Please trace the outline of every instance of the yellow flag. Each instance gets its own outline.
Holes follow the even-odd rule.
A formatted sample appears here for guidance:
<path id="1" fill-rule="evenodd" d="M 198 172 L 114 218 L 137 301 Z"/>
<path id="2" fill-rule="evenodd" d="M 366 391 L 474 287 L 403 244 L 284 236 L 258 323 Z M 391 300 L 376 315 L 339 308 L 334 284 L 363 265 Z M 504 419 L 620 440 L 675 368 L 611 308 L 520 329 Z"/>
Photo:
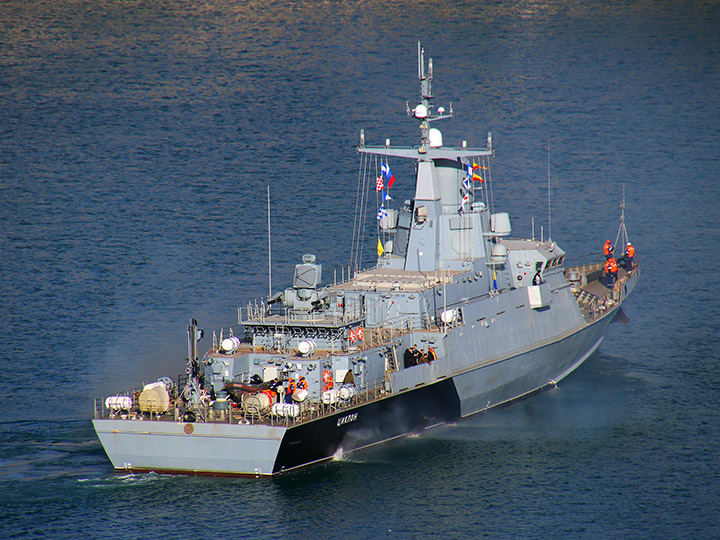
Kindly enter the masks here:
<path id="1" fill-rule="evenodd" d="M 378 257 L 382 256 L 384 252 L 384 250 L 381 242 L 379 238 L 378 240 L 377 251 Z"/>

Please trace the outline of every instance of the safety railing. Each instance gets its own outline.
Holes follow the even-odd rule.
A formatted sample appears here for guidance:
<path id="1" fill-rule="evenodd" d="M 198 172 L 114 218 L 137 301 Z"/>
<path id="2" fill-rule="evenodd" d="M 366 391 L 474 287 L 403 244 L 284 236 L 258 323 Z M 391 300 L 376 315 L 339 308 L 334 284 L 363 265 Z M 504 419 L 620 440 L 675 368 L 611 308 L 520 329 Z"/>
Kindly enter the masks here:
<path id="1" fill-rule="evenodd" d="M 212 401 L 207 398 L 201 400 L 200 405 L 191 409 L 182 400 L 182 388 L 172 394 L 168 410 L 161 413 L 140 412 L 138 401 L 141 389 L 134 388 L 127 391 L 95 400 L 95 419 L 119 419 L 159 421 L 219 423 L 278 426 L 287 427 L 331 415 L 335 413 L 377 400 L 387 393 L 385 380 L 381 380 L 357 389 L 355 386 L 346 399 L 342 399 L 339 394 L 326 402 L 306 400 L 297 404 L 297 414 L 276 414 L 269 408 L 259 411 L 244 409 L 240 406 L 230 406 L 224 410 L 214 410 Z M 131 406 L 125 409 L 112 409 L 105 405 L 107 398 L 128 397 L 132 400 Z"/>

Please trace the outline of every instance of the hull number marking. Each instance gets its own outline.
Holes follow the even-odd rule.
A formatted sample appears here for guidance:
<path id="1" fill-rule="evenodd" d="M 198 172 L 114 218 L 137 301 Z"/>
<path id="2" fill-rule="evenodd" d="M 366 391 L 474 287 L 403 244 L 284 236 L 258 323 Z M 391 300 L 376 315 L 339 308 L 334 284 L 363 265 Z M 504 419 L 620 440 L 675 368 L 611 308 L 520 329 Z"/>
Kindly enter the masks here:
<path id="1" fill-rule="evenodd" d="M 337 427 L 339 427 L 345 424 L 355 421 L 358 417 L 358 412 L 342 417 L 337 420 Z"/>

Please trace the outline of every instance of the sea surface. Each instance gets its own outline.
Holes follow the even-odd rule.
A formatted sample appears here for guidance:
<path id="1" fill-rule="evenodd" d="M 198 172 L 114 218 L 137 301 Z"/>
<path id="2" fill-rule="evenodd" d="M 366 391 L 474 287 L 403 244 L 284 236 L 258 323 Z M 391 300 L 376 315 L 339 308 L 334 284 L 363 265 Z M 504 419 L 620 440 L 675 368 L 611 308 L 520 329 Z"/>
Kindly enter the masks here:
<path id="1" fill-rule="evenodd" d="M 0 13 L 0 538 L 89 538 L 168 539 L 252 538 L 655 539 L 720 538 L 720 10 L 718 2 L 680 1 L 262 1 L 4 0 Z M 184 371 L 186 327 L 193 316 L 207 333 L 234 323 L 239 305 L 268 294 L 266 187 L 271 193 L 273 288 L 285 288 L 302 253 L 316 253 L 328 281 L 350 258 L 359 159 L 354 149 L 364 128 L 368 144 L 417 144 L 417 126 L 404 112 L 418 98 L 417 40 L 434 60 L 436 105 L 453 106 L 455 118 L 440 125 L 447 144 L 483 145 L 491 130 L 497 151 L 493 166 L 495 208 L 510 211 L 515 235 L 549 233 L 568 253 L 568 264 L 598 261 L 604 240 L 616 237 L 624 191 L 628 231 L 642 265 L 642 281 L 624 307 L 630 323 L 613 325 L 598 351 L 557 387 L 490 412 L 303 471 L 267 480 L 114 473 L 90 423 L 94 398 Z M 397 162 L 396 204 L 412 195 L 412 171 Z M 369 216 L 363 263 L 373 265 L 374 218 Z M 548 214 L 548 155 L 551 181 L 551 218 Z"/>

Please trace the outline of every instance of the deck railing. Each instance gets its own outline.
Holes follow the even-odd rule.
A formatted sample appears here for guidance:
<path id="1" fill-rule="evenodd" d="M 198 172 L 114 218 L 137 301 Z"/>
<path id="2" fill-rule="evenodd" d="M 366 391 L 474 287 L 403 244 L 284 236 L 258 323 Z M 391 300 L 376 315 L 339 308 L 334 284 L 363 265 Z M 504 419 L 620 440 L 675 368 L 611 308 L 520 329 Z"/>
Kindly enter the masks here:
<path id="1" fill-rule="evenodd" d="M 366 315 L 363 305 L 359 303 L 346 307 L 341 314 L 336 311 L 326 312 L 302 312 L 302 319 L 291 309 L 284 309 L 269 307 L 262 298 L 259 303 L 249 302 L 246 308 L 238 307 L 237 324 L 241 324 L 245 321 L 257 323 L 289 324 L 300 321 L 308 323 L 315 323 L 326 324 L 330 321 L 335 325 L 342 325 L 363 319 Z"/>
<path id="2" fill-rule="evenodd" d="M 378 381 L 358 389 L 354 395 L 344 400 L 338 396 L 336 401 L 328 403 L 307 400 L 299 403 L 299 414 L 295 416 L 273 414 L 270 408 L 260 411 L 248 410 L 233 406 L 223 410 L 214 410 L 212 401 L 207 398 L 201 400 L 199 407 L 192 408 L 195 417 L 193 421 L 207 423 L 252 424 L 287 427 L 309 421 L 376 400 L 387 393 L 385 381 Z M 134 388 L 113 396 L 126 396 L 132 398 L 132 408 L 128 410 L 114 411 L 105 407 L 106 397 L 95 399 L 95 419 L 131 419 L 157 421 L 189 421 L 185 415 L 190 409 L 185 406 L 182 399 L 183 387 L 176 386 L 177 390 L 172 392 L 169 410 L 162 413 L 149 413 L 139 411 L 138 398 L 142 389 Z"/>

